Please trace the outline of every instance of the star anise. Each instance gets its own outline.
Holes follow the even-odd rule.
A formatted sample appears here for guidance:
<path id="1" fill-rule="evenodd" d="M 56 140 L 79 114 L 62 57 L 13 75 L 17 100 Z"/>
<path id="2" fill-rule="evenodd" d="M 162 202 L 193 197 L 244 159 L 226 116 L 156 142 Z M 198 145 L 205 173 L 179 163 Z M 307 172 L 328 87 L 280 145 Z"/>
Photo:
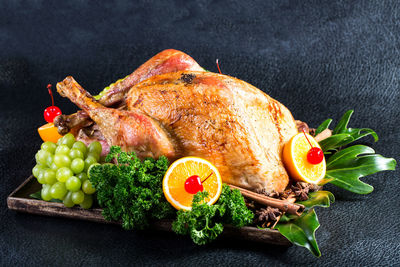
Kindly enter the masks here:
<path id="1" fill-rule="evenodd" d="M 306 183 L 297 182 L 297 183 L 291 186 L 292 191 L 294 192 L 298 200 L 303 201 L 308 199 L 308 194 L 310 190 L 310 184 Z"/>
<path id="2" fill-rule="evenodd" d="M 269 197 L 278 199 L 282 197 L 282 194 L 285 192 L 280 193 L 275 191 L 276 190 L 271 191 L 267 191 L 264 189 L 260 189 L 262 190 L 258 190 L 257 193 L 262 194 Z"/>
<path id="3" fill-rule="evenodd" d="M 258 210 L 255 212 L 256 220 L 256 221 L 264 224 L 268 222 L 275 221 L 276 221 L 281 214 L 282 214 L 280 210 L 276 208 L 268 207 L 266 208 L 262 208 Z"/>

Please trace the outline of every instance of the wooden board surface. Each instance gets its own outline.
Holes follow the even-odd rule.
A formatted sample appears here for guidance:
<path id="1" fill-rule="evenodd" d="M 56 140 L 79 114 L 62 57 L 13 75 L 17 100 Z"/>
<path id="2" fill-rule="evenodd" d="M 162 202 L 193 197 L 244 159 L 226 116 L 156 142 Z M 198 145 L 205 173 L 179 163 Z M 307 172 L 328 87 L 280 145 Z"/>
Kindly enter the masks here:
<path id="1" fill-rule="evenodd" d="M 84 220 L 101 223 L 114 224 L 119 224 L 119 222 L 114 222 L 106 221 L 101 214 L 102 210 L 99 208 L 93 208 L 86 210 L 79 207 L 67 208 L 61 203 L 47 202 L 30 198 L 29 195 L 40 190 L 41 186 L 32 175 L 16 189 L 11 193 L 7 199 L 8 208 L 15 211 L 35 214 Z M 225 226 L 222 236 L 239 239 L 285 246 L 289 246 L 292 244 L 276 230 L 272 230 L 268 229 L 264 230 L 253 227 L 247 227 L 237 228 L 229 226 Z M 163 220 L 153 223 L 152 227 L 158 230 L 171 231 L 171 220 Z"/>

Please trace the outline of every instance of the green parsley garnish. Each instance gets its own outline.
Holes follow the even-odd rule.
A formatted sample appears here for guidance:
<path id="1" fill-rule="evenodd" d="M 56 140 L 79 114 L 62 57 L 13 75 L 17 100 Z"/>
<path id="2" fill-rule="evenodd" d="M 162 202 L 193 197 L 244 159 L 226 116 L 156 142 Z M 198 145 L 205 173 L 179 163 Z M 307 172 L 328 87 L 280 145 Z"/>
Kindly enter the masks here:
<path id="1" fill-rule="evenodd" d="M 210 242 L 215 239 L 223 232 L 224 224 L 230 224 L 236 227 L 242 227 L 253 222 L 254 213 L 247 208 L 242 195 L 238 189 L 231 190 L 228 185 L 224 184 L 219 200 L 213 205 L 209 205 L 203 200 L 208 196 L 208 192 L 199 192 L 194 196 L 191 211 L 179 210 L 177 213 L 177 219 L 172 223 L 172 228 L 176 233 L 184 235 L 189 234 L 195 244 L 202 245 Z"/>
<path id="2" fill-rule="evenodd" d="M 122 152 L 120 147 L 113 146 L 106 158 L 106 162 L 116 161 L 116 164 L 106 164 L 93 166 L 90 170 L 89 177 L 90 180 L 97 190 L 97 197 L 99 205 L 103 208 L 102 214 L 106 220 L 122 220 L 122 225 L 124 229 L 143 229 L 147 227 L 152 219 L 160 219 L 168 217 L 174 214 L 175 210 L 165 199 L 162 189 L 162 179 L 168 167 L 169 163 L 166 157 L 160 157 L 157 161 L 149 157 L 142 162 L 133 152 Z"/>

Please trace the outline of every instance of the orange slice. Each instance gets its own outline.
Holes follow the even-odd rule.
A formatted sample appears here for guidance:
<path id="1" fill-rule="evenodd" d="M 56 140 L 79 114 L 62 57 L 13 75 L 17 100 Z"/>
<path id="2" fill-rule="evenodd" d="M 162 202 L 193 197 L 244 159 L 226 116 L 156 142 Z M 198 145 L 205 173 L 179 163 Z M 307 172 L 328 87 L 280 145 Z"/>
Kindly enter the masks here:
<path id="1" fill-rule="evenodd" d="M 165 174 L 163 181 L 163 192 L 168 202 L 177 209 L 191 210 L 191 207 L 194 194 L 188 193 L 185 189 L 185 183 L 188 178 L 194 175 L 198 175 L 202 183 L 204 190 L 210 194 L 206 200 L 208 204 L 212 205 L 217 201 L 221 193 L 222 187 L 222 180 L 217 168 L 210 162 L 204 159 L 196 157 L 184 157 L 174 162 L 169 168 Z"/>
<path id="2" fill-rule="evenodd" d="M 55 127 L 53 123 L 48 123 L 38 128 L 38 132 L 41 138 L 44 142 L 49 141 L 54 142 L 52 143 L 57 143 L 58 139 L 62 137 L 63 136 L 59 134 L 56 127 Z"/>
<path id="3" fill-rule="evenodd" d="M 306 138 L 304 133 L 298 133 L 284 146 L 283 153 L 283 161 L 288 172 L 290 177 L 295 180 L 304 182 L 317 184 L 324 178 L 326 171 L 325 157 L 320 164 L 312 164 L 308 162 L 307 158 L 307 154 L 311 147 Z M 320 147 L 317 141 L 310 135 L 306 134 L 313 147 Z"/>

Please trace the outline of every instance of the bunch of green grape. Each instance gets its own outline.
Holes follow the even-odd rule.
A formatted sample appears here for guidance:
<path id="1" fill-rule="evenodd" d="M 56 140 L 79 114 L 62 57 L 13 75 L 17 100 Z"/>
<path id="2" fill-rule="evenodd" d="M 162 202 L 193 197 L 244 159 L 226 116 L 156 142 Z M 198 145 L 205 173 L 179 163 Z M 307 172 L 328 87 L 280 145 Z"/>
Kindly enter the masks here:
<path id="1" fill-rule="evenodd" d="M 61 200 L 66 207 L 72 207 L 79 204 L 82 208 L 87 209 L 91 207 L 93 203 L 93 196 L 95 189 L 92 185 L 87 176 L 88 170 L 93 164 L 98 164 L 103 146 L 98 142 L 93 142 L 87 146 L 82 141 L 76 141 L 74 137 L 70 132 L 58 140 L 57 144 L 48 141 L 43 143 L 40 150 L 35 155 L 37 164 L 32 170 L 33 175 L 42 186 L 41 193 L 41 198 L 46 201 L 54 199 Z"/>

